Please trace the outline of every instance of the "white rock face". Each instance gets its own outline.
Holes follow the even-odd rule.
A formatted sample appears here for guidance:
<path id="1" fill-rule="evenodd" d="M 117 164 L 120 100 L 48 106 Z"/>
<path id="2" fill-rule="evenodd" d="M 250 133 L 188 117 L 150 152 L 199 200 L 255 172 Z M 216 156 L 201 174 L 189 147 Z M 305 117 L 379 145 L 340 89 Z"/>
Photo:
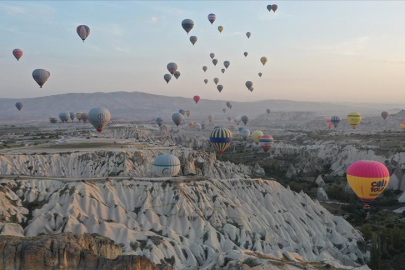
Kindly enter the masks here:
<path id="1" fill-rule="evenodd" d="M 400 203 L 404 203 L 405 201 L 405 192 L 403 192 L 398 198 L 398 202 Z"/>
<path id="2" fill-rule="evenodd" d="M 321 189 L 324 185 L 325 187 L 325 183 L 321 175 L 319 175 L 315 181 L 315 182 Z"/>
<path id="3" fill-rule="evenodd" d="M 329 199 L 327 194 L 323 188 L 321 186 L 319 189 L 318 187 L 317 194 L 317 200 L 322 201 L 327 201 Z"/>
<path id="4" fill-rule="evenodd" d="M 357 247 L 357 241 L 363 241 L 360 233 L 341 217 L 333 216 L 316 201 L 314 202 L 303 192 L 299 194 L 283 187 L 276 182 L 258 179 L 216 180 L 201 180 L 197 177 L 180 180 L 176 178 L 161 181 L 143 180 L 122 180 L 65 182 L 52 180 L 0 180 L 0 188 L 1 209 L 10 209 L 14 216 L 20 219 L 19 223 L 32 216 L 24 230 L 24 236 L 32 236 L 44 233 L 72 232 L 77 234 L 86 233 L 98 233 L 124 245 L 126 254 L 137 254 L 147 256 L 152 262 L 171 261 L 176 269 L 206 269 L 211 266 L 226 262 L 226 256 L 241 258 L 246 251 L 259 252 L 269 257 L 297 261 L 323 261 L 337 265 L 356 266 L 364 263 L 364 255 Z M 8 225 L 0 224 L 1 233 L 10 234 L 22 234 L 19 225 Z M 214 166 L 221 167 L 226 165 L 214 162 Z M 225 174 L 227 170 L 218 170 Z"/>

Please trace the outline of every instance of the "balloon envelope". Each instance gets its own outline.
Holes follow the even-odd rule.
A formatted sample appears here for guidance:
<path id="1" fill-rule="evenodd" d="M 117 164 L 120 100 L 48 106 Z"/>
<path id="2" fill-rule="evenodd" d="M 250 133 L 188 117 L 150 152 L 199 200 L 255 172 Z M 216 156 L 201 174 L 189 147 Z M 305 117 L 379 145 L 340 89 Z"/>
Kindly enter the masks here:
<path id="1" fill-rule="evenodd" d="M 384 111 L 381 113 L 382 118 L 385 120 L 388 116 L 389 115 L 388 112 Z"/>
<path id="2" fill-rule="evenodd" d="M 215 149 L 217 150 L 220 155 L 222 155 L 224 151 L 228 148 L 232 141 L 232 132 L 229 130 L 225 128 L 217 128 L 212 131 L 210 136 L 210 140 L 214 145 Z"/>
<path id="3" fill-rule="evenodd" d="M 224 73 L 225 73 L 225 69 L 221 69 L 221 72 Z"/>
<path id="4" fill-rule="evenodd" d="M 208 116 L 208 119 L 211 123 L 213 121 L 214 115 L 212 115 L 212 114 Z"/>
<path id="5" fill-rule="evenodd" d="M 222 89 L 223 91 L 223 86 L 221 85 L 217 85 L 217 89 L 221 94 Z"/>
<path id="6" fill-rule="evenodd" d="M 193 97 L 193 101 L 194 100 L 196 104 L 200 101 L 200 96 L 197 96 L 197 95 Z"/>
<path id="7" fill-rule="evenodd" d="M 265 65 L 267 62 L 267 57 L 261 57 L 260 60 L 263 65 Z"/>
<path id="8" fill-rule="evenodd" d="M 179 126 L 183 120 L 184 118 L 183 114 L 179 113 L 174 113 L 172 116 L 172 118 L 173 122 L 177 125 L 175 126 Z"/>
<path id="9" fill-rule="evenodd" d="M 185 115 L 185 110 L 181 109 L 179 111 L 180 114 Z"/>
<path id="10" fill-rule="evenodd" d="M 177 71 L 178 67 L 177 64 L 173 62 L 169 62 L 171 63 L 168 63 L 167 68 L 171 75 L 172 73 L 172 75 Z"/>
<path id="11" fill-rule="evenodd" d="M 247 139 L 250 135 L 250 130 L 242 128 L 243 129 L 239 128 L 240 129 L 242 130 L 239 130 L 241 135 L 243 139 L 247 140 Z"/>
<path id="12" fill-rule="evenodd" d="M 255 143 L 258 144 L 259 142 L 260 137 L 264 135 L 262 131 L 258 130 L 256 130 L 252 133 L 252 137 Z"/>
<path id="13" fill-rule="evenodd" d="M 241 121 L 241 117 L 237 116 L 235 117 L 234 118 L 234 122 L 238 124 L 236 125 L 239 125 Z"/>
<path id="14" fill-rule="evenodd" d="M 260 73 L 262 72 L 258 73 L 259 77 L 262 77 L 262 73 Z"/>
<path id="15" fill-rule="evenodd" d="M 208 82 L 208 79 L 204 79 L 205 84 L 209 83 Z"/>
<path id="16" fill-rule="evenodd" d="M 212 62 L 214 65 L 215 67 L 218 62 L 218 60 L 217 59 L 213 59 Z"/>
<path id="17" fill-rule="evenodd" d="M 191 111 L 189 110 L 188 109 L 185 113 L 187 117 L 191 115 Z"/>
<path id="18" fill-rule="evenodd" d="M 331 118 L 331 122 L 335 128 L 336 128 L 341 121 L 341 118 L 338 116 L 332 116 Z"/>
<path id="19" fill-rule="evenodd" d="M 95 127 L 98 132 L 101 132 L 107 125 L 110 122 L 111 116 L 110 112 L 106 109 L 101 107 L 97 108 L 94 108 L 90 110 L 87 116 L 88 119 L 91 124 Z M 83 119 L 83 115 L 82 113 L 82 117 Z"/>
<path id="20" fill-rule="evenodd" d="M 271 8 L 273 11 L 274 13 L 278 8 L 279 7 L 275 4 L 273 4 Z"/>
<path id="21" fill-rule="evenodd" d="M 249 120 L 249 117 L 245 115 L 241 117 L 241 121 L 246 125 Z"/>
<path id="22" fill-rule="evenodd" d="M 267 114 L 270 114 L 271 110 L 270 109 L 266 109 Z"/>
<path id="23" fill-rule="evenodd" d="M 212 59 L 214 59 L 215 55 L 214 53 L 210 53 L 211 60 Z"/>
<path id="24" fill-rule="evenodd" d="M 248 53 L 249 52 L 244 52 L 244 56 L 247 57 Z"/>
<path id="25" fill-rule="evenodd" d="M 176 175 L 179 173 L 181 166 L 180 161 L 176 156 L 172 155 L 159 155 L 155 160 L 153 164 L 153 172 L 155 176 L 162 177 L 171 177 Z"/>
<path id="26" fill-rule="evenodd" d="M 164 79 L 168 84 L 169 82 L 170 81 L 172 76 L 169 74 L 165 74 L 164 77 Z"/>
<path id="27" fill-rule="evenodd" d="M 70 119 L 73 121 L 75 118 L 76 114 L 73 112 L 68 113 L 70 114 Z"/>
<path id="28" fill-rule="evenodd" d="M 76 114 L 76 119 L 80 121 L 82 120 L 82 114 L 83 113 L 79 112 L 77 113 Z"/>
<path id="29" fill-rule="evenodd" d="M 85 39 L 89 36 L 90 32 L 90 28 L 88 26 L 84 25 L 79 25 L 76 30 L 77 30 L 77 33 L 79 36 L 83 41 L 83 43 Z"/>
<path id="30" fill-rule="evenodd" d="M 226 102 L 226 106 L 231 109 L 232 107 L 232 106 L 231 102 L 227 101 L 229 102 Z"/>
<path id="31" fill-rule="evenodd" d="M 197 41 L 199 39 L 195 36 L 191 36 L 190 38 L 190 42 L 194 45 Z"/>
<path id="32" fill-rule="evenodd" d="M 355 193 L 364 203 L 366 205 L 376 199 L 384 190 L 387 187 L 390 180 L 390 175 L 387 167 L 383 164 L 377 161 L 360 160 L 351 164 L 347 171 L 347 179 L 350 186 Z"/>
<path id="33" fill-rule="evenodd" d="M 22 56 L 23 55 L 23 51 L 20 49 L 14 49 L 12 53 L 13 53 L 14 56 L 17 60 L 18 62 L 19 60 Z"/>
<path id="34" fill-rule="evenodd" d="M 228 61 L 224 61 L 224 65 L 226 69 L 227 68 L 230 66 L 230 62 Z"/>
<path id="35" fill-rule="evenodd" d="M 20 111 L 23 107 L 23 103 L 21 102 L 17 102 L 15 105 L 18 110 Z"/>
<path id="36" fill-rule="evenodd" d="M 348 113 L 347 120 L 352 127 L 354 129 L 355 129 L 357 125 L 361 122 L 362 118 L 361 114 L 357 112 L 353 112 L 349 114 Z"/>
<path id="37" fill-rule="evenodd" d="M 81 118 L 84 123 L 87 123 L 88 119 L 88 113 L 85 113 L 85 112 L 81 114 Z"/>
<path id="38" fill-rule="evenodd" d="M 66 122 L 68 121 L 70 116 L 68 112 L 61 112 L 60 114 L 59 112 L 59 117 L 62 122 Z"/>
<path id="39" fill-rule="evenodd" d="M 173 72 L 175 73 L 173 74 L 176 79 L 178 79 L 180 77 L 181 73 L 179 71 L 175 71 L 177 72 Z"/>
<path id="40" fill-rule="evenodd" d="M 190 19 L 184 19 L 182 22 L 182 26 L 184 30 L 185 30 L 187 34 L 192 30 L 194 26 L 194 22 Z"/>
<path id="41" fill-rule="evenodd" d="M 229 122 L 232 120 L 232 117 L 229 117 L 227 118 Z"/>
<path id="42" fill-rule="evenodd" d="M 50 72 L 49 72 L 44 69 L 35 69 L 32 74 L 33 78 L 37 83 L 40 87 L 41 89 L 50 76 Z"/>
<path id="43" fill-rule="evenodd" d="M 251 35 L 251 33 L 249 32 L 247 32 L 246 35 L 249 39 Z"/>
<path id="44" fill-rule="evenodd" d="M 263 152 L 268 152 L 268 150 L 270 150 L 274 143 L 274 140 L 272 136 L 268 135 L 264 135 L 259 138 L 259 146 L 265 151 Z"/>
<path id="45" fill-rule="evenodd" d="M 402 121 L 400 124 L 400 128 L 403 130 L 405 130 L 405 121 Z"/>
<path id="46" fill-rule="evenodd" d="M 218 26 L 218 31 L 221 33 L 223 30 L 224 29 L 223 26 Z"/>
<path id="47" fill-rule="evenodd" d="M 217 84 L 218 84 L 219 80 L 218 78 L 214 78 L 214 83 Z"/>
<path id="48" fill-rule="evenodd" d="M 207 66 L 203 66 L 202 68 L 205 73 L 207 69 Z"/>
<path id="49" fill-rule="evenodd" d="M 157 119 L 156 117 L 156 122 L 160 128 L 161 124 L 162 126 L 163 120 L 163 119 L 159 117 Z"/>
<path id="50" fill-rule="evenodd" d="M 214 14 L 209 14 L 208 16 L 208 20 L 209 20 L 212 25 L 216 19 L 216 15 Z"/>
<path id="51" fill-rule="evenodd" d="M 249 90 L 253 85 L 253 83 L 251 81 L 247 81 L 245 84 L 245 85 Z"/>

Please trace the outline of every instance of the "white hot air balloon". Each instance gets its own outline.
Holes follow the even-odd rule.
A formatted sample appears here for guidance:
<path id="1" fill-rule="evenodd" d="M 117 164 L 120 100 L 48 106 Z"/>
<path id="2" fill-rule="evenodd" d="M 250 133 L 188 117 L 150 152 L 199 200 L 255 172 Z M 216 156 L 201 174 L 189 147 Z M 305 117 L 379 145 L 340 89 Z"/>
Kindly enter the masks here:
<path id="1" fill-rule="evenodd" d="M 107 109 L 103 108 L 94 108 L 90 110 L 87 117 L 91 124 L 95 127 L 98 132 L 101 132 L 106 126 L 110 121 L 111 117 L 111 115 L 109 111 Z"/>
<path id="2" fill-rule="evenodd" d="M 172 155 L 159 155 L 155 160 L 153 164 L 153 174 L 159 177 L 170 177 L 174 176 L 178 174 L 181 168 L 180 161 L 176 156 Z"/>

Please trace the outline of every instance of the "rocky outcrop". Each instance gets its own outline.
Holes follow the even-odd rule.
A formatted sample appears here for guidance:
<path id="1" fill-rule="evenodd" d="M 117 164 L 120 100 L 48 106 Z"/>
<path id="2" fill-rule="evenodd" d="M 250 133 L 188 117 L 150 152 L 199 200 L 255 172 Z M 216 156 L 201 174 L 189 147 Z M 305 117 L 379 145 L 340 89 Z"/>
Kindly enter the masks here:
<path id="1" fill-rule="evenodd" d="M 96 233 L 109 238 L 123 246 L 125 254 L 144 256 L 156 264 L 167 263 L 178 269 L 211 269 L 205 267 L 224 264 L 230 257 L 238 261 L 246 250 L 281 260 L 296 258 L 305 261 L 320 261 L 331 260 L 344 265 L 354 266 L 364 263 L 366 257 L 357 247 L 357 242 L 362 240 L 360 233 L 341 217 L 334 216 L 304 193 L 297 193 L 285 188 L 275 181 L 240 179 L 235 180 L 203 179 L 199 177 L 179 177 L 160 180 L 152 179 L 139 180 L 79 181 L 67 182 L 51 180 L 0 180 L 1 193 L 5 205 L 12 206 L 13 215 L 1 225 L 13 223 L 18 225 L 8 226 L 1 234 L 23 234 L 27 237 L 71 232 L 75 234 Z"/>
<path id="2" fill-rule="evenodd" d="M 122 269 L 145 270 L 172 269 L 172 267 L 158 267 L 152 263 L 149 259 L 134 255 L 123 256 L 122 247 L 116 244 L 110 239 L 97 235 L 86 234 L 78 235 L 71 233 L 63 233 L 59 234 L 45 235 L 33 237 L 0 236 L 0 267 L 2 269 L 28 269 L 32 270 L 63 269 L 81 269 L 85 270 L 90 269 L 101 269 L 109 270 L 114 269 L 118 270 Z"/>
<path id="3" fill-rule="evenodd" d="M 317 189 L 317 200 L 320 201 L 327 201 L 329 199 L 327 194 L 323 188 L 321 187 Z"/>

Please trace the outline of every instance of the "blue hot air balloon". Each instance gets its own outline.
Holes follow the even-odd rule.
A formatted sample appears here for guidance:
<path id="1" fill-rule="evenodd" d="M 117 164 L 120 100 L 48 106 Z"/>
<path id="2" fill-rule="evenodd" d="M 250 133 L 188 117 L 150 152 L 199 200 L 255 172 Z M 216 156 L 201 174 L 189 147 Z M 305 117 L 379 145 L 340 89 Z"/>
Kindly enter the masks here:
<path id="1" fill-rule="evenodd" d="M 159 117 L 157 119 L 156 117 L 156 122 L 159 126 L 160 127 L 162 125 L 163 119 Z"/>
<path id="2" fill-rule="evenodd" d="M 229 147 L 232 141 L 232 132 L 229 130 L 225 128 L 217 128 L 212 131 L 210 136 L 210 140 L 214 145 L 215 149 L 217 150 L 220 155 L 222 155 L 225 150 Z"/>
<path id="3" fill-rule="evenodd" d="M 175 113 L 172 115 L 172 119 L 174 123 L 178 126 L 180 125 L 184 118 L 184 116 L 180 113 Z"/>
<path id="4" fill-rule="evenodd" d="M 21 102 L 17 102 L 15 105 L 18 110 L 20 111 L 23 107 L 23 103 Z"/>

